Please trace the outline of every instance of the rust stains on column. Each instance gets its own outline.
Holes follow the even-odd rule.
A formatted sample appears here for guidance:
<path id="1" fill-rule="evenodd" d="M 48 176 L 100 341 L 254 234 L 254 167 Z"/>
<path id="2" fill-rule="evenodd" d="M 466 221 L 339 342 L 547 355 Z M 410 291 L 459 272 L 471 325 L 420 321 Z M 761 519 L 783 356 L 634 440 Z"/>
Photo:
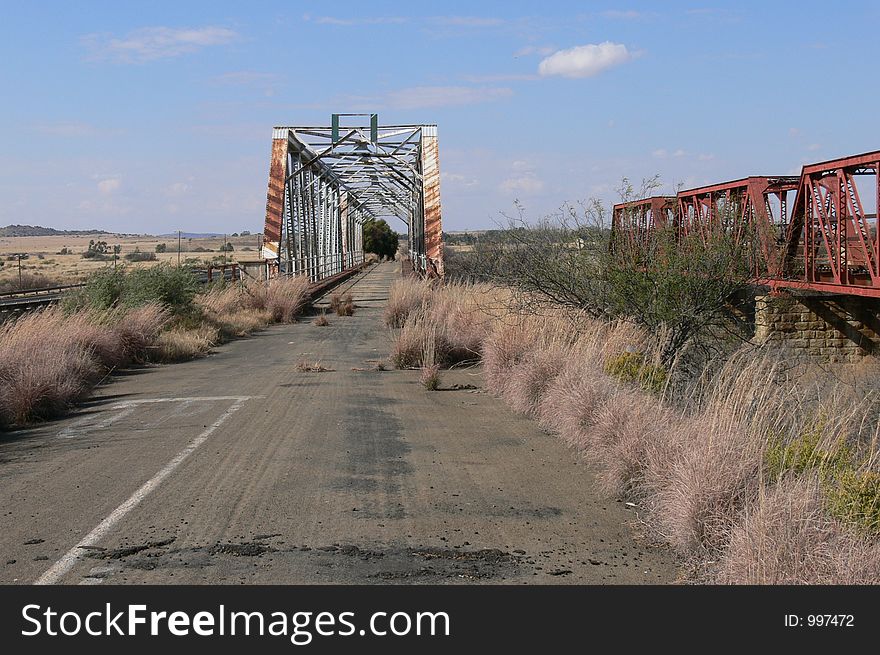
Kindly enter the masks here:
<path id="1" fill-rule="evenodd" d="M 429 261 L 427 275 L 432 276 L 443 277 L 444 271 L 440 192 L 440 177 L 438 139 L 436 126 L 425 126 L 422 130 L 422 166 L 423 182 L 425 253 Z"/>
<path id="2" fill-rule="evenodd" d="M 261 255 L 264 260 L 278 260 L 281 244 L 282 223 L 284 215 L 285 181 L 288 173 L 287 168 L 288 142 L 287 131 L 276 130 L 273 134 L 265 220 L 263 235 L 263 246 Z"/>

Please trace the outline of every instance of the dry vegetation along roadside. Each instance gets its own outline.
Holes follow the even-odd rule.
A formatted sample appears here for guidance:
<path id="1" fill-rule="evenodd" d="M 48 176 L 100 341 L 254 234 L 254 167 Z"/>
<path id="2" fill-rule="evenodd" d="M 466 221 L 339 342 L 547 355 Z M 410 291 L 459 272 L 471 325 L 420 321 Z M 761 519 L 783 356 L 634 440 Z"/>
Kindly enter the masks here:
<path id="1" fill-rule="evenodd" d="M 420 368 L 425 389 L 437 388 L 439 368 L 481 361 L 488 390 L 562 439 L 595 467 L 601 492 L 636 504 L 650 531 L 679 554 L 694 581 L 739 584 L 866 584 L 880 581 L 880 417 L 875 362 L 869 358 L 833 376 L 808 362 L 793 365 L 766 352 L 742 349 L 716 368 L 707 368 L 685 398 L 673 392 L 657 352 L 657 336 L 631 322 L 591 319 L 571 309 L 549 309 L 542 314 L 523 310 L 509 289 L 481 284 L 450 284 L 444 287 L 405 279 L 392 288 L 384 319 L 393 336 L 391 359 L 398 368 Z"/>

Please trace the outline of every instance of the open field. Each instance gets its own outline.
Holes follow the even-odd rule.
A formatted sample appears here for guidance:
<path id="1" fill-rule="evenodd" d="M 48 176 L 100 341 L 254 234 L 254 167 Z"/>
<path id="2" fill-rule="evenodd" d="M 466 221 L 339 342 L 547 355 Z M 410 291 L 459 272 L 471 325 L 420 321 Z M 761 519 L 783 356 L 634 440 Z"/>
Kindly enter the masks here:
<path id="1" fill-rule="evenodd" d="M 82 257 L 92 239 L 106 241 L 110 248 L 117 244 L 121 246 L 120 261 L 130 266 L 149 266 L 159 262 L 178 262 L 177 236 L 130 235 L 122 234 L 97 234 L 93 235 L 22 237 L 0 237 L 0 260 L 4 264 L 0 269 L 0 286 L 6 280 L 18 279 L 18 263 L 8 258 L 16 253 L 26 253 L 30 256 L 21 262 L 22 273 L 39 274 L 59 284 L 67 284 L 81 281 L 93 271 L 113 265 L 113 260 L 86 259 Z M 222 261 L 223 253 L 220 249 L 224 242 L 223 236 L 215 237 L 185 238 L 181 240 L 180 260 L 201 264 Z M 261 235 L 255 235 L 227 237 L 227 242 L 232 244 L 233 250 L 226 253 L 227 262 L 258 258 Z M 156 261 L 131 263 L 124 260 L 124 256 L 137 250 L 146 253 L 154 253 L 158 244 L 166 244 L 166 253 L 156 253 Z M 65 247 L 71 254 L 59 254 Z"/>

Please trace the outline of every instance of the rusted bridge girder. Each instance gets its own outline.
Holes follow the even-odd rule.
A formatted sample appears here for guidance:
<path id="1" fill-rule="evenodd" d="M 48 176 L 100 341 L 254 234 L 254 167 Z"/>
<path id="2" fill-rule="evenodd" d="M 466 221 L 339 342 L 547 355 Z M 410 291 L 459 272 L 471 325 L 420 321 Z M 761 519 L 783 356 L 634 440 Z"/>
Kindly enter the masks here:
<path id="1" fill-rule="evenodd" d="M 379 126 L 376 114 L 333 114 L 330 127 L 275 127 L 273 136 L 262 256 L 270 270 L 270 274 L 306 274 L 311 281 L 318 281 L 363 263 L 363 226 L 372 220 L 395 216 L 407 225 L 411 265 L 419 275 L 442 277 L 444 272 L 443 260 L 437 129 L 435 125 Z M 369 125 L 349 125 L 355 117 L 369 117 Z"/>
<path id="2" fill-rule="evenodd" d="M 759 250 L 755 272 L 755 282 L 775 289 L 794 288 L 880 298 L 880 235 L 877 224 L 877 208 L 880 204 L 880 151 L 803 166 L 800 176 L 758 176 L 681 191 L 675 197 L 663 196 L 616 204 L 613 211 L 612 226 L 616 239 L 624 239 L 632 243 L 647 243 L 657 227 L 673 225 L 676 240 L 696 234 L 705 239 L 711 234 L 720 231 L 737 237 L 749 231 L 756 237 Z M 857 182 L 859 178 L 864 181 L 861 193 Z M 863 191 L 869 191 L 869 197 L 862 198 Z"/>

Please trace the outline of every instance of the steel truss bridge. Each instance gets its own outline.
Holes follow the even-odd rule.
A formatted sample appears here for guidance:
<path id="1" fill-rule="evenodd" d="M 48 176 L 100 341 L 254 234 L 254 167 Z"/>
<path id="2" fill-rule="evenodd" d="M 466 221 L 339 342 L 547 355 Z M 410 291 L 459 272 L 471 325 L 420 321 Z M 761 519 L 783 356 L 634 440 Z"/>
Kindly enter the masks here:
<path id="1" fill-rule="evenodd" d="M 880 298 L 880 233 L 877 222 L 877 208 L 880 204 L 880 150 L 868 153 L 803 166 L 800 176 L 757 176 L 680 191 L 676 196 L 659 196 L 614 205 L 611 231 L 615 237 L 631 244 L 648 244 L 658 228 L 673 228 L 677 241 L 695 234 L 706 240 L 714 233 L 722 232 L 736 236 L 749 232 L 757 238 L 760 257 L 754 281 L 773 290 L 800 289 L 849 295 Z"/>
<path id="2" fill-rule="evenodd" d="M 421 276 L 443 277 L 443 262 L 437 125 L 401 125 L 379 126 L 377 114 L 333 114 L 330 126 L 280 126 L 273 129 L 264 237 L 261 256 L 267 265 L 268 275 L 305 275 L 315 282 L 357 267 L 364 261 L 364 226 L 371 220 L 397 218 L 406 223 L 409 241 L 409 256 L 413 270 Z"/>

